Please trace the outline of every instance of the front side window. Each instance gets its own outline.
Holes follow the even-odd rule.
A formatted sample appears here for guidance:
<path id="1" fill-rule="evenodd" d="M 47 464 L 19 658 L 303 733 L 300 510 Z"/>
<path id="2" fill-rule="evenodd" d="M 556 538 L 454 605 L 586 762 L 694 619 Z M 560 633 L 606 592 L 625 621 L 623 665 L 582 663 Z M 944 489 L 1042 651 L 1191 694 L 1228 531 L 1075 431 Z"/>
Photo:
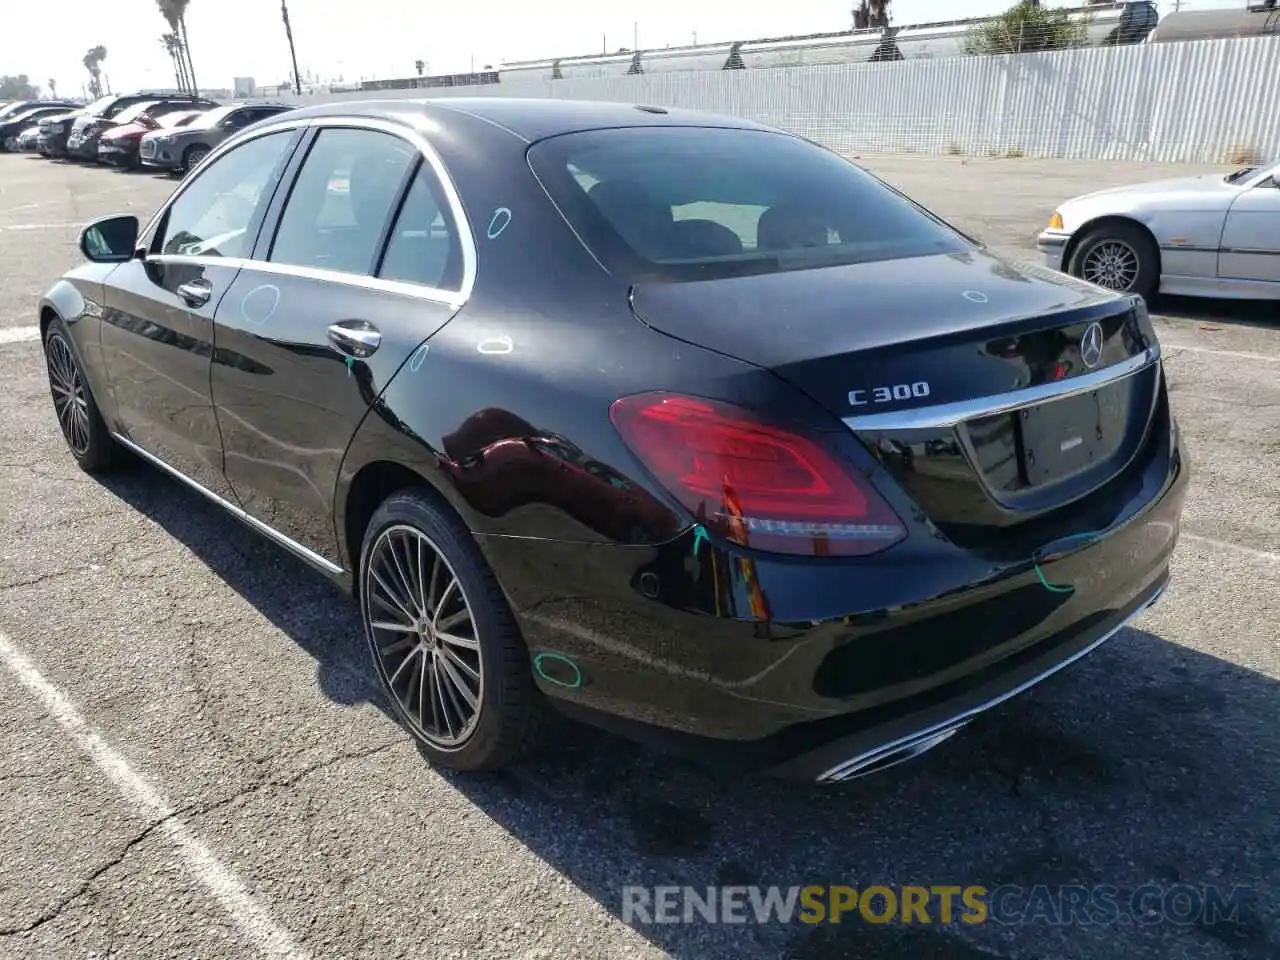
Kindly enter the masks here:
<path id="1" fill-rule="evenodd" d="M 691 127 L 636 127 L 569 134 L 542 141 L 529 150 L 529 164 L 560 211 L 607 270 L 631 279 L 700 279 L 810 268 L 968 250 L 972 246 L 956 232 L 845 159 L 795 137 L 764 131 Z"/>
<path id="2" fill-rule="evenodd" d="M 260 205 L 268 202 L 278 168 L 292 139 L 293 131 L 282 131 L 253 139 L 233 149 L 207 165 L 172 204 L 153 243 L 152 250 L 168 255 L 238 257 L 249 257 L 255 237 L 249 232 Z"/>
<path id="3" fill-rule="evenodd" d="M 400 137 L 363 129 L 329 128 L 320 130 L 303 164 L 285 206 L 269 257 L 270 262 L 363 275 L 372 274 L 379 244 L 403 184 L 419 152 Z"/>
<path id="4" fill-rule="evenodd" d="M 419 284 L 443 290 L 459 291 L 462 283 L 462 253 L 458 231 L 439 181 L 430 167 L 424 162 L 419 168 L 413 183 L 397 216 L 378 274 L 379 278 Z"/>

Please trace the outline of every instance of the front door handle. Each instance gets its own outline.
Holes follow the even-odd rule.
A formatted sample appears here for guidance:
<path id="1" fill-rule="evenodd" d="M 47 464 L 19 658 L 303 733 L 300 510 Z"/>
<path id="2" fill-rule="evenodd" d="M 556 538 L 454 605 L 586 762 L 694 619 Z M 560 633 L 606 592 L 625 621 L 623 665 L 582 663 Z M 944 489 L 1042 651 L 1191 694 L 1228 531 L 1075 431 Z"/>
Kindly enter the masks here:
<path id="1" fill-rule="evenodd" d="M 178 294 L 188 306 L 193 307 L 204 306 L 212 296 L 212 286 L 208 281 L 199 280 L 179 285 L 177 289 Z"/>
<path id="2" fill-rule="evenodd" d="M 371 356 L 380 346 L 381 335 L 377 328 L 365 321 L 345 321 L 329 326 L 328 331 L 329 342 L 336 351 L 345 356 L 361 359 Z"/>

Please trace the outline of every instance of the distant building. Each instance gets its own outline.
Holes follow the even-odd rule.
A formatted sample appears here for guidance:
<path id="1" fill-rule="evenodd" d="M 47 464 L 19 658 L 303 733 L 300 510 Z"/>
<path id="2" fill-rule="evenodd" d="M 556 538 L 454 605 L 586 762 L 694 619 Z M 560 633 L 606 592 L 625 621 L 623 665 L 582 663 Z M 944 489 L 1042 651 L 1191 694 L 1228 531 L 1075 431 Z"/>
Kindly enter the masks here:
<path id="1" fill-rule="evenodd" d="M 237 98 L 248 98 L 253 96 L 255 91 L 256 86 L 254 78 L 250 77 L 237 77 L 233 79 L 234 95 Z"/>

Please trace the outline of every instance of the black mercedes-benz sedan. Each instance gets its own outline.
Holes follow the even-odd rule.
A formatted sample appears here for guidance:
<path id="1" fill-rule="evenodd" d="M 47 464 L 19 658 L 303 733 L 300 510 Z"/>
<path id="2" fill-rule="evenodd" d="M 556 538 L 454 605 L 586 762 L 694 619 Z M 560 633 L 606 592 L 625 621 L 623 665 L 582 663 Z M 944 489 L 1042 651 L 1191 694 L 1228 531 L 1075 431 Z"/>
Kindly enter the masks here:
<path id="1" fill-rule="evenodd" d="M 353 592 L 388 707 L 439 763 L 467 771 L 501 767 L 538 743 L 549 708 L 732 771 L 836 782 L 890 766 L 941 743 L 972 719 L 1095 649 L 1156 600 L 1167 584 L 1188 476 L 1153 326 L 1142 302 L 1037 266 L 1008 263 L 846 159 L 790 134 L 738 119 L 624 104 L 448 98 L 324 104 L 268 118 L 217 146 L 146 225 L 127 215 L 95 221 L 80 238 L 88 262 L 58 280 L 39 304 L 53 405 L 73 457 L 91 473 L 136 457 L 164 470 Z"/>

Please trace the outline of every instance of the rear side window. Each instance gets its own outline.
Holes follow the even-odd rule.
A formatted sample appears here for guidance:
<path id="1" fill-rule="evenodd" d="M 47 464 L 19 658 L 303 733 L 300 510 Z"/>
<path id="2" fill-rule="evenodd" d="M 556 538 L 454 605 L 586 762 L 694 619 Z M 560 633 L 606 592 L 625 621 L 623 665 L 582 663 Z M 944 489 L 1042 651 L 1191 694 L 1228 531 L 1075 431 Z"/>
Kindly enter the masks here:
<path id="1" fill-rule="evenodd" d="M 571 226 L 609 271 L 629 279 L 707 279 L 964 251 L 972 247 L 962 236 L 845 159 L 797 138 L 765 131 L 687 127 L 639 127 L 570 134 L 541 141 L 528 152 L 531 166 Z"/>
<path id="2" fill-rule="evenodd" d="M 403 184 L 419 153 L 399 137 L 370 130 L 333 128 L 321 130 L 303 164 L 284 209 L 268 260 L 273 262 L 369 276 L 373 272 L 375 255 Z"/>
<path id="3" fill-rule="evenodd" d="M 438 179 L 431 168 L 424 163 L 419 168 L 394 225 L 378 274 L 380 278 L 418 284 L 455 292 L 462 288 L 462 252 L 457 229 Z"/>

